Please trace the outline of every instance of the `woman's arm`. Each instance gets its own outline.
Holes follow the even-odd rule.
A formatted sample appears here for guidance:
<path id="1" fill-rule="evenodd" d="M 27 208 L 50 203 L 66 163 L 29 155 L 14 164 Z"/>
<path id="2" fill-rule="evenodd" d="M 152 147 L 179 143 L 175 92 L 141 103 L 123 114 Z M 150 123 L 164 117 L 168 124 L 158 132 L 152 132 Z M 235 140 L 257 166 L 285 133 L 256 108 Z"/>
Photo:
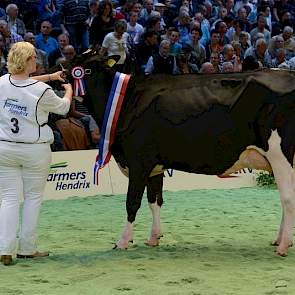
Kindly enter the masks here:
<path id="1" fill-rule="evenodd" d="M 36 76 L 30 77 L 35 80 L 47 83 L 46 82 L 54 81 L 59 80 L 57 81 L 65 82 L 64 78 L 62 77 L 63 73 L 63 71 L 57 71 L 57 72 L 49 74 L 47 74 Z"/>

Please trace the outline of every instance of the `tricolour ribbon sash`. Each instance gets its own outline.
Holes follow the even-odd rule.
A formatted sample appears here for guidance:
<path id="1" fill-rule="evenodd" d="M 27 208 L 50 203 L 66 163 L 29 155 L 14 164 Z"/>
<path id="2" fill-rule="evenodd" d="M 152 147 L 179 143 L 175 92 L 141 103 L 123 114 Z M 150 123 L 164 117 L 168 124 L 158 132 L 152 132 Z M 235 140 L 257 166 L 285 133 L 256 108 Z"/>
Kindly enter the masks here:
<path id="1" fill-rule="evenodd" d="M 109 161 L 111 157 L 110 147 L 114 141 L 116 128 L 120 112 L 130 77 L 131 76 L 123 73 L 116 72 L 105 110 L 102 128 L 100 132 L 101 136 L 99 144 L 98 153 L 95 164 L 94 169 L 94 184 L 98 185 L 98 176 L 99 170 L 105 166 Z"/>
<path id="2" fill-rule="evenodd" d="M 83 68 L 79 66 L 73 68 L 71 73 L 73 78 L 74 78 L 74 96 L 85 95 L 85 86 L 83 78 L 85 74 L 85 72 Z"/>

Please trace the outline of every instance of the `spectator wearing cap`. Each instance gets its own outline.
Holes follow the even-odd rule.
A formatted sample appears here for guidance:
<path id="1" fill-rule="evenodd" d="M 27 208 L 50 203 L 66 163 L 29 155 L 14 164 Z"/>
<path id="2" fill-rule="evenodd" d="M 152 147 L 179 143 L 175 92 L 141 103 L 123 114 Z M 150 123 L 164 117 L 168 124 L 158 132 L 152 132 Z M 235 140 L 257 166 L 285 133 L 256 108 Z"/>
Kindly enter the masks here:
<path id="1" fill-rule="evenodd" d="M 193 27 L 190 32 L 190 36 L 189 40 L 186 44 L 190 45 L 192 47 L 192 51 L 194 56 L 195 57 L 197 66 L 200 68 L 203 63 L 205 62 L 206 58 L 206 51 L 203 45 L 200 44 L 200 40 L 202 36 L 202 30 L 199 28 Z"/>
<path id="2" fill-rule="evenodd" d="M 162 32 L 166 27 L 167 27 L 165 21 L 163 17 L 164 17 L 164 13 L 166 9 L 166 5 L 162 3 L 159 2 L 154 5 L 155 11 L 159 12 L 160 16 L 160 24 Z"/>
<path id="3" fill-rule="evenodd" d="M 176 60 L 178 72 L 179 73 L 181 74 L 198 73 L 199 69 L 196 63 L 196 56 L 194 55 L 193 48 L 188 44 L 184 44 L 182 48 L 181 52 L 177 57 L 176 55 Z"/>
<path id="4" fill-rule="evenodd" d="M 23 37 L 26 32 L 26 28 L 24 22 L 20 19 L 18 17 L 18 12 L 19 12 L 18 8 L 16 4 L 8 4 L 6 8 L 6 15 L 3 17 L 0 18 L 3 19 L 7 21 L 8 29 L 11 32 L 19 35 Z"/>

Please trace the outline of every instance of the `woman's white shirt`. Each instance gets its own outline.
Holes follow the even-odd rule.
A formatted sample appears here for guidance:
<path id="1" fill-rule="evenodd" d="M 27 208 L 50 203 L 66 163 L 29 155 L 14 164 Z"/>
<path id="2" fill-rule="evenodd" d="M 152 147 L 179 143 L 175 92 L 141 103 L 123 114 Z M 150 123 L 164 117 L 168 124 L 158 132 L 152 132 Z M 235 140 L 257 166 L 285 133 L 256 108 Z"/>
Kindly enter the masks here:
<path id="1" fill-rule="evenodd" d="M 45 83 L 37 81 L 31 78 L 24 80 L 18 80 L 12 79 L 10 73 L 0 77 L 0 140 L 12 142 L 31 143 L 52 143 L 54 138 L 51 128 L 47 125 L 49 112 L 64 115 L 68 113 L 70 106 L 70 100 L 61 98 L 55 94 L 51 87 Z"/>

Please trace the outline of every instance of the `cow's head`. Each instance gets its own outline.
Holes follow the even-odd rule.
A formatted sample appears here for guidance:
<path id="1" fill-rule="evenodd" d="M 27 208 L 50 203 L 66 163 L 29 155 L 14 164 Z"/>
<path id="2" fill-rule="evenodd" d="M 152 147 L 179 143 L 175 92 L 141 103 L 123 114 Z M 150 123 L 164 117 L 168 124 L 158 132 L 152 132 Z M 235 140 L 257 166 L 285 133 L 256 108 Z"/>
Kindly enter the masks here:
<path id="1" fill-rule="evenodd" d="M 74 88 L 75 73 L 74 69 L 81 68 L 84 70 L 83 83 L 86 91 L 85 95 L 78 95 L 83 96 L 84 104 L 97 122 L 100 127 L 102 121 L 104 110 L 116 69 L 115 66 L 121 56 L 113 56 L 105 57 L 100 55 L 95 51 L 91 50 L 77 56 L 61 65 L 58 65 L 50 69 L 50 73 L 59 70 L 64 70 L 67 82 L 71 83 Z M 76 74 L 80 74 L 77 70 Z"/>

